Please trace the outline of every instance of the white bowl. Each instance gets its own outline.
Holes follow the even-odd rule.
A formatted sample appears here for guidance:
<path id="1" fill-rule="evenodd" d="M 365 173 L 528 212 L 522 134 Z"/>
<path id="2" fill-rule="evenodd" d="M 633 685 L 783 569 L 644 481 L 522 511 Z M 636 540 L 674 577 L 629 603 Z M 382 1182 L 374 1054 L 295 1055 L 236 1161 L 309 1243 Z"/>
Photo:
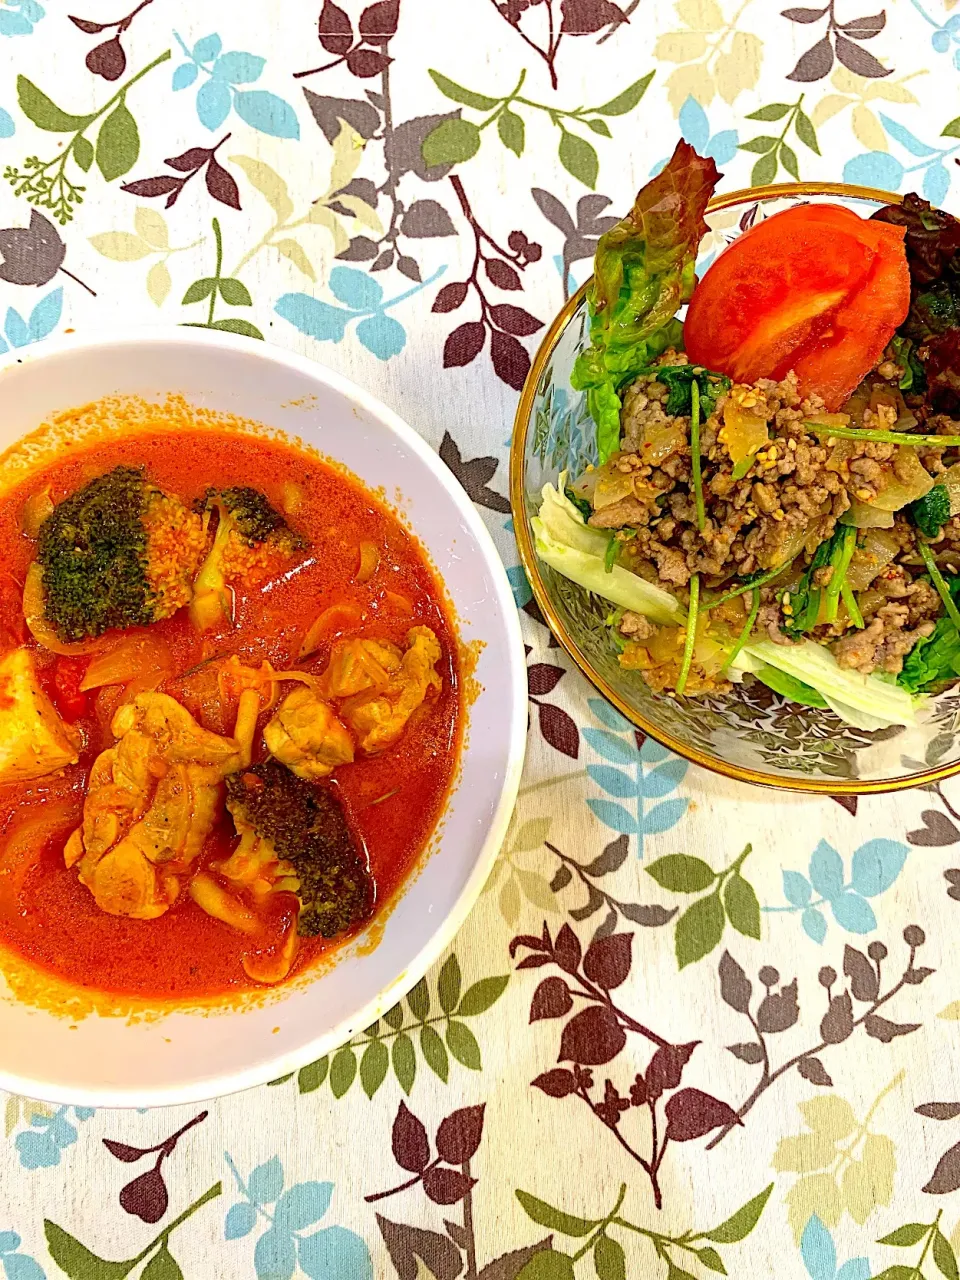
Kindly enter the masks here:
<path id="1" fill-rule="evenodd" d="M 0 451 L 37 428 L 50 415 L 111 394 L 135 395 L 154 401 L 178 392 L 196 407 L 229 412 L 279 429 L 349 467 L 369 488 L 381 488 L 411 524 L 447 587 L 464 644 L 481 640 L 475 700 L 468 707 L 459 775 L 430 848 L 390 911 L 314 976 L 248 1005 L 211 1012 L 173 1010 L 139 1020 L 93 1014 L 75 1020 L 19 1001 L 7 981 L 0 978 L 0 1088 L 56 1103 L 140 1107 L 192 1102 L 264 1083 L 323 1055 L 375 1020 L 411 988 L 451 941 L 482 888 L 503 838 L 519 785 L 526 730 L 526 688 L 521 633 L 508 581 L 491 540 L 469 499 L 437 456 L 397 415 L 342 377 L 318 364 L 263 343 L 189 327 L 69 337 L 22 350 L 0 364 Z"/>

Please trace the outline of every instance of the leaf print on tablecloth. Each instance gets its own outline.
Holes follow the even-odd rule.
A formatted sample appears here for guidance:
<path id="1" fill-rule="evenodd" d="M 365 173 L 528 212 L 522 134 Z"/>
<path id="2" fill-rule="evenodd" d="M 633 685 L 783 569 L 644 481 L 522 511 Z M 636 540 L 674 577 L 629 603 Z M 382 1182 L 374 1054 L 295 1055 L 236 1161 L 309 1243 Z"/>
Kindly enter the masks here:
<path id="1" fill-rule="evenodd" d="M 704 106 L 709 106 L 717 93 L 726 104 L 732 104 L 741 93 L 754 89 L 759 79 L 763 56 L 763 42 L 754 32 L 736 28 L 750 1 L 736 5 L 730 0 L 731 17 L 728 21 L 720 4 L 715 0 L 678 0 L 676 11 L 684 29 L 664 34 L 658 39 L 653 56 L 676 66 L 667 81 L 667 96 L 674 113 L 678 113 L 690 95 Z"/>
<path id="2" fill-rule="evenodd" d="M 338 343 L 343 340 L 349 323 L 357 319 L 356 336 L 364 347 L 381 361 L 387 361 L 405 348 L 407 335 L 404 326 L 386 311 L 413 296 L 434 282 L 447 268 L 441 267 L 427 280 L 389 299 L 384 299 L 382 286 L 363 271 L 337 265 L 329 274 L 329 287 L 334 296 L 346 306 L 340 307 L 318 300 L 305 293 L 288 293 L 281 296 L 275 304 L 275 312 L 302 332 L 318 340 Z"/>
<path id="3" fill-rule="evenodd" d="M 499 857 L 484 888 L 484 893 L 497 892 L 499 909 L 507 924 L 513 927 L 517 924 L 524 900 L 533 906 L 538 914 L 545 911 L 559 915 L 561 909 L 551 885 L 541 871 L 538 857 L 531 862 L 523 855 L 539 854 L 549 832 L 552 819 L 548 816 L 528 819 L 520 824 L 515 814 Z M 546 674 L 562 670 L 540 663 Z M 551 679 L 552 675 L 534 676 L 544 681 Z"/>
<path id="4" fill-rule="evenodd" d="M 27 346 L 48 336 L 56 327 L 60 320 L 62 310 L 63 290 L 61 286 L 47 294 L 36 303 L 26 320 L 13 306 L 7 309 L 3 324 L 3 336 L 0 336 L 0 354 Z"/>
<path id="5" fill-rule="evenodd" d="M 294 78 L 298 79 L 335 68 L 342 64 L 355 76 L 361 79 L 369 79 L 383 73 L 393 60 L 386 52 L 389 42 L 396 33 L 399 19 L 400 0 L 378 0 L 364 8 L 359 16 L 356 33 L 348 13 L 332 0 L 323 0 L 318 21 L 318 39 L 325 53 L 334 56 L 334 60 L 308 70 L 294 73 Z"/>
<path id="6" fill-rule="evenodd" d="M 838 1267 L 836 1248 L 831 1234 L 815 1212 L 810 1218 L 800 1240 L 801 1255 L 810 1280 L 869 1280 L 871 1273 L 869 1258 L 862 1256 L 852 1258 Z"/>
<path id="7" fill-rule="evenodd" d="M 510 513 L 510 503 L 504 496 L 489 487 L 489 482 L 493 477 L 499 465 L 498 459 L 494 457 L 481 457 L 464 461 L 459 447 L 449 432 L 445 431 L 439 450 L 440 457 L 455 476 L 471 500 L 476 504 L 503 514 Z"/>
<path id="8" fill-rule="evenodd" d="M 391 1071 L 405 1093 L 410 1094 L 417 1075 L 417 1045 L 423 1061 L 439 1079 L 448 1083 L 452 1061 L 478 1071 L 481 1067 L 479 1043 L 464 1021 L 484 1014 L 500 999 L 509 981 L 509 974 L 484 977 L 464 988 L 457 953 L 449 955 L 437 973 L 435 994 L 431 994 L 428 978 L 421 979 L 403 1002 L 399 1003 L 336 1052 L 301 1068 L 296 1076 L 300 1095 L 315 1092 L 327 1081 L 336 1099 L 343 1097 L 358 1079 L 368 1099 L 378 1092 Z M 270 1083 L 277 1086 L 293 1078 L 290 1074 Z"/>
<path id="9" fill-rule="evenodd" d="M 787 1194 L 788 1218 L 797 1243 L 801 1245 L 815 1215 L 820 1223 L 820 1229 L 837 1227 L 845 1212 L 861 1227 L 876 1209 L 892 1202 L 896 1164 L 894 1142 L 885 1134 L 873 1131 L 873 1120 L 885 1098 L 901 1085 L 906 1074 L 902 1070 L 878 1093 L 861 1122 L 849 1102 L 836 1094 L 823 1094 L 798 1104 L 807 1130 L 779 1140 L 772 1161 L 775 1171 L 800 1175 Z"/>
<path id="10" fill-rule="evenodd" d="M 536 708 L 540 732 L 545 742 L 559 752 L 573 759 L 579 759 L 580 743 L 580 733 L 575 721 L 563 708 L 541 700 L 551 693 L 566 673 L 564 668 L 550 664 L 534 663 L 527 670 L 528 694 L 530 701 Z"/>
<path id="11" fill-rule="evenodd" d="M 12 185 L 15 195 L 25 197 L 29 203 L 50 209 L 55 220 L 63 226 L 72 219 L 74 205 L 81 202 L 86 188 L 68 176 L 68 163 L 71 159 L 85 173 L 90 171 L 95 161 L 104 179 L 109 182 L 126 173 L 135 165 L 139 152 L 139 130 L 127 104 L 126 95 L 133 86 L 157 66 L 171 58 L 171 50 L 166 50 L 127 81 L 101 108 L 84 115 L 75 115 L 62 110 L 41 90 L 23 75 L 17 77 L 18 100 L 21 110 L 40 130 L 72 136 L 47 162 L 30 155 L 23 163 L 23 168 L 7 165 L 3 177 Z M 86 135 L 86 130 L 102 119 L 95 146 Z"/>
<path id="12" fill-rule="evenodd" d="M 940 1230 L 939 1225 L 942 1215 L 941 1209 L 932 1223 L 907 1223 L 880 1238 L 877 1243 L 903 1249 L 922 1245 L 917 1263 L 912 1267 L 895 1264 L 875 1274 L 876 1280 L 905 1280 L 909 1277 L 922 1277 L 921 1268 L 929 1252 L 940 1274 L 950 1280 L 955 1280 L 960 1273 L 953 1247 Z"/>
<path id="13" fill-rule="evenodd" d="M 36 24 L 45 16 L 46 10 L 37 0 L 5 0 L 6 7 L 0 10 L 0 36 L 8 37 L 29 35 L 33 33 Z"/>
<path id="14" fill-rule="evenodd" d="M 500 143 L 519 157 L 525 148 L 525 126 L 522 118 L 513 108 L 520 107 L 546 113 L 551 123 L 559 130 L 558 157 L 561 165 L 588 188 L 596 186 L 599 161 L 594 145 L 570 128 L 584 127 L 594 134 L 608 139 L 612 136 L 604 117 L 626 114 L 637 106 L 653 77 L 653 72 L 630 85 L 614 98 L 600 105 L 566 110 L 520 96 L 527 71 L 522 71 L 514 90 L 500 98 L 484 95 L 458 84 L 432 68 L 429 73 L 435 84 L 446 97 L 469 109 L 491 113 L 479 125 L 460 116 L 438 124 L 422 141 L 422 155 L 427 168 L 465 163 L 478 153 L 482 139 L 481 130 L 496 121 Z"/>
<path id="15" fill-rule="evenodd" d="M 902 870 L 909 852 L 908 846 L 888 839 L 879 838 L 867 842 L 856 849 L 852 856 L 849 883 L 839 852 L 822 839 L 811 856 L 807 875 L 787 869 L 782 872 L 783 890 L 788 906 L 764 907 L 764 912 L 801 913 L 802 930 L 816 943 L 823 944 L 828 926 L 822 908 L 829 907 L 835 921 L 840 927 L 851 933 L 866 934 L 877 928 L 876 914 L 867 899 L 877 897 L 891 888 Z"/>
<path id="16" fill-rule="evenodd" d="M 119 1196 L 121 1207 L 127 1212 L 150 1224 L 158 1222 L 166 1212 L 169 1198 L 162 1170 L 163 1161 L 175 1150 L 179 1141 L 186 1133 L 205 1120 L 210 1113 L 203 1111 L 161 1142 L 147 1148 L 140 1148 L 109 1139 L 103 1139 L 103 1144 L 116 1160 L 126 1163 L 137 1163 L 146 1155 L 157 1153 L 157 1158 L 152 1168 L 134 1178 L 122 1188 Z"/>
<path id="17" fill-rule="evenodd" d="M 919 189 L 925 198 L 935 204 L 941 204 L 947 196 L 952 181 L 952 166 L 948 163 L 960 149 L 960 143 L 941 147 L 925 143 L 904 126 L 880 111 L 879 119 L 885 138 L 889 137 L 908 154 L 903 161 L 892 155 L 888 147 L 852 157 L 845 164 L 843 174 L 845 181 L 856 183 L 881 181 L 888 190 L 898 190 L 909 174 L 911 189 Z M 951 139 L 960 136 L 960 118 L 946 125 L 941 135 Z M 919 184 L 915 176 L 921 170 L 923 175 Z"/>
<path id="18" fill-rule="evenodd" d="M 392 1189 L 366 1195 L 365 1199 L 369 1204 L 390 1197 L 419 1183 L 430 1200 L 439 1205 L 451 1205 L 462 1201 L 477 1182 L 465 1171 L 479 1147 L 483 1133 L 484 1105 L 458 1109 L 441 1121 L 435 1136 L 437 1154 L 434 1159 L 427 1132 L 421 1121 L 401 1102 L 393 1125 L 392 1144 L 394 1159 L 401 1168 L 415 1175 Z M 453 1165 L 464 1166 L 463 1170 L 454 1169 Z"/>
<path id="19" fill-rule="evenodd" d="M 764 106 L 748 115 L 747 119 L 765 123 L 783 121 L 778 134 L 761 134 L 739 145 L 738 149 L 758 155 L 750 175 L 753 186 L 766 185 L 776 180 L 781 165 L 794 180 L 799 180 L 800 174 L 797 152 L 785 141 L 791 129 L 796 139 L 817 156 L 821 154 L 814 126 L 808 115 L 803 110 L 802 105 L 805 94 L 801 94 L 797 101 L 791 104 L 778 102 Z"/>
<path id="20" fill-rule="evenodd" d="M 165 196 L 165 207 L 170 208 L 175 204 L 187 182 L 201 172 L 205 172 L 205 184 L 210 197 L 238 211 L 241 207 L 236 180 L 216 159 L 216 152 L 232 135 L 227 132 L 213 148 L 193 147 L 178 155 L 167 159 L 163 162 L 176 172 L 172 174 L 163 174 L 122 184 L 121 189 L 130 194 L 143 198 L 155 198 Z"/>
<path id="21" fill-rule="evenodd" d="M 615 933 L 594 938 L 584 953 L 578 937 L 567 924 L 552 938 L 546 922 L 540 935 L 518 935 L 509 944 L 512 959 L 522 950 L 528 953 L 517 964 L 518 970 L 555 965 L 563 976 L 550 975 L 542 979 L 532 996 L 530 1022 L 565 1019 L 572 1011 L 560 1034 L 559 1067 L 544 1072 L 531 1083 L 554 1100 L 575 1097 L 582 1101 L 647 1175 L 657 1209 L 663 1207 L 659 1173 L 668 1145 L 696 1140 L 721 1127 L 741 1123 L 729 1104 L 693 1087 L 680 1088 L 685 1068 L 699 1042 L 673 1044 L 630 1016 L 610 995 L 626 981 L 631 968 L 633 935 Z M 594 1067 L 604 1066 L 621 1055 L 630 1032 L 656 1046 L 644 1072 L 637 1073 L 624 1095 L 608 1076 L 604 1082 L 602 1099 L 594 1096 Z M 646 1115 L 644 1123 L 626 1125 L 628 1114 L 636 1108 Z M 632 1132 L 638 1128 L 649 1154 L 642 1154 Z M 575 1005 L 574 1000 L 587 1002 L 585 1007 Z"/>
<path id="22" fill-rule="evenodd" d="M 330 175 L 326 193 L 311 201 L 302 217 L 293 218 L 295 207 L 286 180 L 265 162 L 250 156 L 231 156 L 228 160 L 240 168 L 253 188 L 267 201 L 274 215 L 274 223 L 239 260 L 232 273 L 235 277 L 261 252 L 271 248 L 293 264 L 312 281 L 316 281 L 317 273 L 302 241 L 290 234 L 306 227 L 324 228 L 331 235 L 335 254 L 351 245 L 347 220 L 353 220 L 353 230 L 359 225 L 380 234 L 383 229 L 375 208 L 377 194 L 364 190 L 365 199 L 357 189 L 360 183 L 353 178 L 363 154 L 363 139 L 350 125 L 343 123 L 334 137 Z"/>
<path id="23" fill-rule="evenodd" d="M 111 82 L 121 78 L 126 68 L 126 56 L 121 39 L 140 12 L 151 4 L 154 0 L 142 0 L 123 18 L 113 22 L 103 23 L 70 15 L 69 20 L 81 31 L 89 35 L 100 35 L 107 31 L 113 31 L 113 35 L 91 49 L 86 56 L 85 65 L 90 72 Z"/>
<path id="24" fill-rule="evenodd" d="M 748 844 L 736 860 L 721 872 L 716 872 L 702 859 L 687 854 L 672 854 L 661 857 L 644 869 L 660 887 L 669 892 L 687 895 L 702 893 L 706 894 L 684 910 L 675 925 L 675 951 L 679 970 L 703 958 L 719 944 L 727 921 L 739 933 L 755 939 L 760 939 L 760 908 L 755 891 L 740 870 L 753 848 Z"/>
<path id="25" fill-rule="evenodd" d="M 823 8 L 796 7 L 784 10 L 780 15 L 795 24 L 808 25 L 817 23 L 827 17 L 826 33 L 803 53 L 787 78 L 793 81 L 804 83 L 820 80 L 827 76 L 834 64 L 834 58 L 848 70 L 864 78 L 886 77 L 892 73 L 873 54 L 863 47 L 863 42 L 871 40 L 880 35 L 886 24 L 885 10 L 870 16 L 851 19 L 842 23 L 838 22 L 835 12 L 836 0 L 829 0 Z"/>
<path id="26" fill-rule="evenodd" d="M 419 284 L 423 277 L 414 253 L 416 241 L 456 234 L 448 212 L 435 200 L 414 199 L 411 203 L 399 198 L 400 181 L 410 173 L 423 182 L 435 182 L 447 176 L 452 165 L 440 165 L 427 169 L 421 151 L 424 138 L 442 123 L 459 119 L 460 112 L 423 116 L 396 123 L 390 77 L 391 59 L 384 53 L 399 23 L 400 5 L 384 0 L 363 10 L 358 21 L 358 44 L 353 47 L 353 22 L 347 14 L 336 5 L 325 3 L 320 16 L 321 40 L 338 49 L 335 59 L 301 75 L 330 71 L 343 64 L 363 80 L 379 72 L 379 91 L 366 90 L 366 99 L 349 99 L 320 95 L 304 88 L 306 102 L 327 140 L 333 142 L 343 122 L 349 123 L 364 139 L 382 142 L 386 180 L 378 187 L 370 178 L 360 178 L 342 188 L 342 198 L 330 207 L 344 213 L 357 198 L 376 209 L 381 199 L 390 205 L 386 231 L 379 221 L 366 223 L 375 235 L 354 234 L 347 243 L 337 246 L 337 255 L 345 261 L 369 262 L 371 272 L 395 268 L 403 275 Z M 376 49 L 362 48 L 362 44 L 375 45 Z"/>
<path id="27" fill-rule="evenodd" d="M 105 232 L 90 237 L 90 244 L 104 257 L 115 262 L 131 262 L 153 258 L 145 279 L 147 294 L 157 307 L 162 306 L 169 294 L 172 284 L 168 261 L 174 255 L 196 247 L 202 239 L 189 244 L 174 246 L 169 243 L 169 229 L 161 212 L 142 205 L 134 213 L 134 232 L 122 231 Z"/>
<path id="28" fill-rule="evenodd" d="M 480 319 L 462 323 L 449 334 L 444 344 L 443 365 L 447 368 L 469 364 L 482 352 L 489 334 L 491 359 L 496 376 L 516 390 L 521 390 L 530 366 L 530 358 L 517 336 L 530 336 L 542 327 L 542 323 L 521 307 L 511 304 L 490 302 L 481 278 L 481 268 L 488 281 L 499 290 L 513 292 L 523 289 L 520 273 L 531 263 L 539 260 L 542 250 L 519 230 L 511 231 L 507 241 L 508 247 L 503 249 L 477 221 L 460 179 L 453 175 L 450 180 L 473 236 L 475 254 L 468 279 L 445 285 L 437 295 L 432 309 L 436 314 L 457 311 L 472 294 L 480 308 Z"/>
<path id="29" fill-rule="evenodd" d="M 95 291 L 63 266 L 66 250 L 63 240 L 51 222 L 34 208 L 31 212 L 29 224 L 27 228 L 13 227 L 0 230 L 0 279 L 13 284 L 38 287 L 50 282 L 59 270 L 79 284 L 92 296 L 96 296 Z"/>
<path id="30" fill-rule="evenodd" d="M 923 72 L 913 72 L 897 79 L 864 79 L 841 66 L 835 68 L 830 77 L 831 86 L 837 91 L 820 99 L 811 110 L 811 121 L 817 129 L 847 109 L 851 111 L 851 127 L 855 138 L 867 151 L 887 150 L 889 145 L 886 134 L 874 110 L 878 102 L 888 102 L 903 105 L 917 105 L 919 100 L 905 84 Z"/>
<path id="31" fill-rule="evenodd" d="M 721 997 L 727 1005 L 748 1018 L 755 1039 L 728 1047 L 735 1057 L 751 1065 L 762 1065 L 761 1078 L 736 1113 L 742 1119 L 773 1084 L 793 1069 L 813 1084 L 832 1088 L 833 1081 L 820 1058 L 833 1046 L 844 1042 L 862 1026 L 867 1036 L 884 1044 L 920 1029 L 920 1023 L 896 1023 L 877 1013 L 907 986 L 920 986 L 935 970 L 915 965 L 915 959 L 927 937 L 918 925 L 907 925 L 902 934 L 908 949 L 908 960 L 899 978 L 883 991 L 883 965 L 889 949 L 880 941 L 871 942 L 866 955 L 847 945 L 844 956 L 844 974 L 851 987 L 833 994 L 839 978 L 836 970 L 827 964 L 819 969 L 818 980 L 828 1003 L 819 1023 L 819 1042 L 773 1067 L 768 1035 L 784 1032 L 799 1023 L 798 979 L 782 985 L 779 970 L 766 964 L 758 972 L 760 982 L 767 992 L 752 1013 L 753 985 L 738 961 L 725 951 L 719 967 Z M 732 1126 L 726 1126 L 707 1146 L 713 1148 L 727 1136 Z M 876 975 L 876 984 L 867 976 L 870 965 Z M 747 1053 L 742 1052 L 749 1045 L 756 1046 Z"/>
<path id="32" fill-rule="evenodd" d="M 587 798 L 587 805 L 602 824 L 615 832 L 637 837 L 637 855 L 643 857 L 645 837 L 660 834 L 675 827 L 687 810 L 689 802 L 685 797 L 673 795 L 685 778 L 688 766 L 685 761 L 639 731 L 604 700 L 591 698 L 587 705 L 604 728 L 585 727 L 582 736 L 591 749 L 607 763 L 587 765 L 587 774 L 611 799 Z"/>
<path id="33" fill-rule="evenodd" d="M 937 1195 L 949 1194 L 960 1188 L 960 1141 L 949 1148 L 939 1159 L 931 1176 L 922 1189 L 925 1193 Z M 929 1102 L 915 1108 L 917 1114 L 940 1121 L 951 1121 L 960 1116 L 960 1102 Z"/>
<path id="34" fill-rule="evenodd" d="M 179 1227 L 207 1203 L 222 1194 L 222 1183 L 218 1181 L 172 1221 L 135 1256 L 119 1261 L 106 1260 L 94 1253 L 67 1231 L 49 1219 L 44 1219 L 44 1230 L 50 1255 L 61 1270 L 72 1280 L 121 1280 L 130 1274 L 139 1263 L 149 1260 L 141 1275 L 148 1278 L 151 1272 L 162 1280 L 174 1280 L 183 1274 L 170 1252 L 170 1238 Z"/>
<path id="35" fill-rule="evenodd" d="M 625 1255 L 622 1245 L 609 1234 L 614 1229 L 623 1229 L 648 1240 L 658 1261 L 667 1265 L 666 1280 L 686 1280 L 693 1274 L 683 1268 L 698 1263 L 712 1273 L 728 1274 L 725 1264 L 714 1244 L 735 1245 L 747 1237 L 759 1221 L 773 1188 L 772 1183 L 743 1205 L 727 1219 L 711 1229 L 695 1232 L 691 1229 L 676 1235 L 669 1235 L 630 1220 L 622 1209 L 627 1193 L 627 1184 L 622 1184 L 613 1206 L 603 1217 L 590 1219 L 570 1214 L 521 1189 L 514 1192 L 522 1208 L 533 1222 L 569 1239 L 576 1250 L 572 1256 L 556 1249 L 541 1255 L 520 1272 L 515 1280 L 571 1280 L 575 1275 L 574 1263 L 590 1252 L 598 1280 L 622 1280 L 625 1275 Z M 645 1268 L 642 1273 L 645 1278 L 654 1275 L 653 1271 Z"/>
<path id="36" fill-rule="evenodd" d="M 564 36 L 611 35 L 629 18 L 623 9 L 611 0 L 532 0 L 492 0 L 499 14 L 517 31 L 527 45 L 542 58 L 549 72 L 551 87 L 555 90 L 558 86 L 556 61 Z M 528 24 L 525 17 L 532 12 L 533 22 Z"/>
<path id="37" fill-rule="evenodd" d="M 200 123 L 211 132 L 219 130 L 233 109 L 243 122 L 259 132 L 283 139 L 300 139 L 299 123 L 295 111 L 283 98 L 261 89 L 250 90 L 238 87 L 258 81 L 265 67 L 265 58 L 242 51 L 222 51 L 222 42 L 218 33 L 202 37 L 190 49 L 178 33 L 173 33 L 187 60 L 175 68 L 172 85 L 174 92 L 189 88 L 203 75 L 196 97 L 196 110 Z"/>
<path id="38" fill-rule="evenodd" d="M 571 267 L 576 262 L 593 258 L 599 237 L 616 224 L 617 219 L 602 212 L 611 204 L 610 197 L 598 194 L 585 195 L 578 200 L 575 215 L 569 213 L 559 199 L 546 190 L 533 188 L 531 194 L 543 216 L 559 230 L 564 239 L 563 249 L 558 265 L 563 283 L 565 299 L 572 291 Z"/>
<path id="39" fill-rule="evenodd" d="M 45 1273 L 35 1259 L 28 1255 L 20 1252 L 22 1240 L 17 1232 L 10 1230 L 0 1230 L 0 1268 L 8 1280 L 45 1280 Z"/>
<path id="40" fill-rule="evenodd" d="M 216 255 L 214 275 L 197 279 L 187 289 L 182 300 L 182 305 L 191 305 L 207 301 L 207 320 L 183 322 L 186 327 L 196 327 L 228 332 L 263 340 L 263 333 L 248 320 L 236 317 L 214 319 L 217 300 L 222 299 L 225 304 L 231 306 L 252 306 L 252 298 L 246 286 L 236 278 L 222 275 L 223 249 L 221 228 L 218 218 L 214 217 L 212 221 Z"/>
<path id="41" fill-rule="evenodd" d="M 255 1167 L 245 1181 L 228 1152 L 223 1154 L 242 1198 L 230 1208 L 225 1220 L 224 1235 L 228 1241 L 247 1237 L 262 1220 L 267 1229 L 256 1240 L 253 1262 L 258 1280 L 289 1280 L 297 1267 L 312 1280 L 373 1280 L 373 1267 L 368 1247 L 356 1233 L 340 1226 L 330 1226 L 308 1231 L 325 1217 L 331 1203 L 334 1187 L 332 1182 L 306 1181 L 284 1188 L 284 1170 L 279 1158 L 275 1157 Z"/>
<path id="42" fill-rule="evenodd" d="M 570 917 L 578 922 L 588 919 L 604 909 L 605 915 L 594 934 L 594 940 L 612 934 L 621 919 L 649 928 L 663 927 L 677 915 L 678 908 L 669 909 L 658 904 L 644 904 L 619 900 L 597 881 L 617 871 L 627 859 L 629 848 L 629 837 L 621 835 L 606 845 L 600 854 L 585 864 L 566 854 L 547 840 L 544 845 L 561 861 L 549 887 L 556 895 L 573 884 L 587 890 L 587 900 L 581 905 L 568 909 Z"/>
<path id="43" fill-rule="evenodd" d="M 71 1110 L 75 1121 L 82 1123 L 88 1121 L 94 1114 L 93 1108 L 62 1106 L 58 1108 L 23 1098 L 18 1104 L 12 1096 L 7 1102 L 6 1121 L 7 1136 L 14 1130 L 21 1112 L 23 1120 L 29 1127 L 16 1134 L 14 1144 L 22 1167 L 29 1170 L 53 1167 L 60 1164 L 63 1150 L 76 1143 L 78 1134 L 77 1127 L 70 1119 Z"/>

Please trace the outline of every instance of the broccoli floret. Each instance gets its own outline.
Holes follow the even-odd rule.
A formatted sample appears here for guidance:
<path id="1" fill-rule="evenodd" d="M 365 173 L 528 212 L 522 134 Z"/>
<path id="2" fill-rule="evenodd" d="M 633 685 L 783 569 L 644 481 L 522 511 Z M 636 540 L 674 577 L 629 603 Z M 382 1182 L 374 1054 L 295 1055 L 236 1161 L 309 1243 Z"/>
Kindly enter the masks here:
<path id="1" fill-rule="evenodd" d="M 210 489 L 197 503 L 197 509 L 206 516 L 213 511 L 217 511 L 218 521 L 213 544 L 196 579 L 190 614 L 199 630 L 207 630 L 232 616 L 232 601 L 228 587 L 234 583 L 250 584 L 265 576 L 280 561 L 288 560 L 307 545 L 305 540 L 290 527 L 284 518 L 259 491 L 250 487 L 232 487 L 222 490 Z"/>
<path id="2" fill-rule="evenodd" d="M 44 615 L 62 640 L 73 642 L 100 635 L 108 629 L 147 625 L 170 615 L 192 599 L 192 581 L 205 549 L 206 541 L 202 518 L 146 479 L 144 468 L 120 466 L 93 480 L 59 504 L 39 527 L 36 560 L 41 573 Z"/>
<path id="3" fill-rule="evenodd" d="M 300 935 L 333 938 L 349 929 L 370 914 L 373 901 L 373 881 L 363 856 L 357 849 L 337 798 L 330 790 L 299 778 L 273 758 L 226 778 L 229 809 L 239 824 L 251 826 L 261 840 L 269 842 L 277 857 L 291 863 L 300 882 L 299 896 L 301 903 L 298 927 Z"/>

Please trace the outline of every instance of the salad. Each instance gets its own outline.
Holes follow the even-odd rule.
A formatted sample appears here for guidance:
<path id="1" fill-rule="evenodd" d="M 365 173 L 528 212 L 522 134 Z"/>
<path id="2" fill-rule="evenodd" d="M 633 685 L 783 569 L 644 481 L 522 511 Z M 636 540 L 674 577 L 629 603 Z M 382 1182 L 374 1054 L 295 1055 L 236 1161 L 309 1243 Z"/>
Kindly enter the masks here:
<path id="1" fill-rule="evenodd" d="M 913 723 L 924 698 L 960 677 L 960 222 L 914 194 L 865 218 L 834 204 L 800 204 L 756 222 L 721 253 L 698 282 L 695 267 L 706 207 L 720 177 L 715 164 L 681 141 L 664 170 L 640 191 L 629 215 L 600 238 L 588 300 L 590 345 L 578 357 L 572 377 L 596 425 L 597 462 L 546 487 L 533 526 L 537 553 L 544 563 L 610 603 L 605 623 L 622 667 L 635 672 L 655 691 L 675 698 L 721 695 L 743 679 L 758 679 L 790 701 L 831 711 L 863 731 Z"/>

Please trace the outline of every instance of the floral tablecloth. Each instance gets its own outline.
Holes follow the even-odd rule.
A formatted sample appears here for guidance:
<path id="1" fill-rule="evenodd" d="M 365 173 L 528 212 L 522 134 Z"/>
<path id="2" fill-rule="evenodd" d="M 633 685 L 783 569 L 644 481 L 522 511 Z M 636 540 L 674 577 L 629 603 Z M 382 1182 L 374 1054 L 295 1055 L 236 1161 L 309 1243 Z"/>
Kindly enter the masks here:
<path id="1" fill-rule="evenodd" d="M 800 176 L 910 189 L 960 208 L 960 7 L 948 0 L 841 0 L 785 9 L 767 0 L 259 0 L 144 0 L 124 15 L 122 0 L 1 0 L 0 350 L 97 324 L 193 323 L 283 344 L 340 369 L 392 405 L 434 445 L 485 515 L 509 570 L 529 649 L 530 730 L 527 763 L 515 819 L 488 889 L 449 953 L 406 1000 L 346 1047 L 275 1085 L 197 1107 L 141 1113 L 51 1107 L 23 1097 L 0 1098 L 0 1266 L 8 1280 L 119 1280 L 367 1279 L 567 1280 L 726 1275 L 818 1280 L 957 1278 L 960 1240 L 960 786 L 859 801 L 774 796 L 716 779 L 641 738 L 574 673 L 542 624 L 516 559 L 505 488 L 513 407 L 539 333 L 587 269 L 596 240 L 682 135 L 719 162 L 727 188 Z"/>

